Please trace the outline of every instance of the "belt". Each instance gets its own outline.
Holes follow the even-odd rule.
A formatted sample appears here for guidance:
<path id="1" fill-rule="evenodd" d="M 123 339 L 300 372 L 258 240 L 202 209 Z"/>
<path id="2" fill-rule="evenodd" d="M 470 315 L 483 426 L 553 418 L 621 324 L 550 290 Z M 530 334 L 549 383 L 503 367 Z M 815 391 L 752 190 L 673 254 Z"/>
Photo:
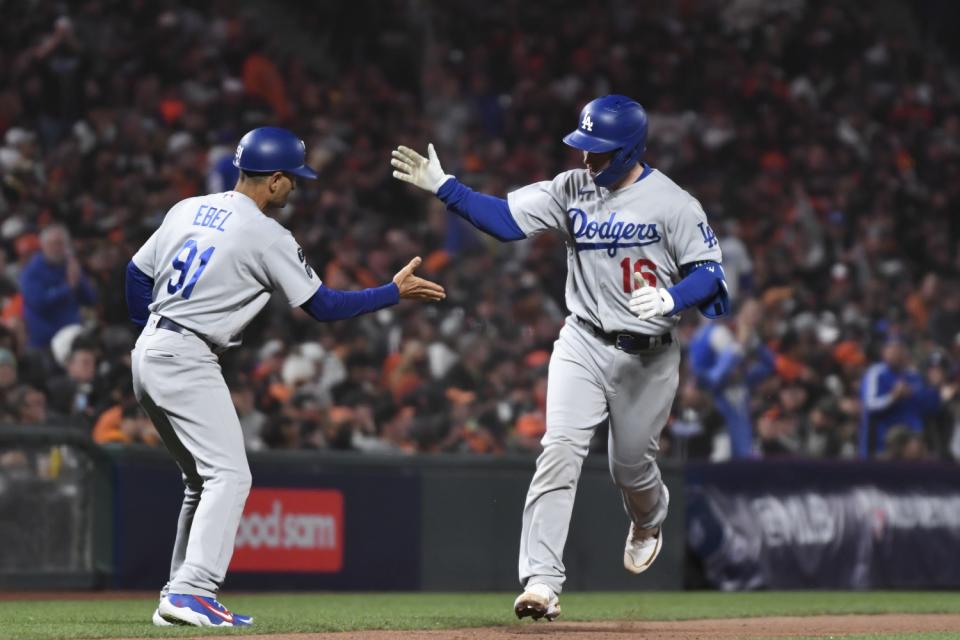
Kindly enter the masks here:
<path id="1" fill-rule="evenodd" d="M 156 326 L 159 328 L 186 335 L 191 335 L 195 336 L 204 342 L 212 349 L 215 348 L 213 344 L 203 336 L 183 326 L 168 318 L 161 316 Z"/>
<path id="2" fill-rule="evenodd" d="M 596 337 L 620 350 L 630 353 L 634 353 L 668 345 L 673 342 L 672 334 L 654 335 L 638 334 L 623 332 L 606 332 L 588 321 L 576 316 L 576 320 Z"/>

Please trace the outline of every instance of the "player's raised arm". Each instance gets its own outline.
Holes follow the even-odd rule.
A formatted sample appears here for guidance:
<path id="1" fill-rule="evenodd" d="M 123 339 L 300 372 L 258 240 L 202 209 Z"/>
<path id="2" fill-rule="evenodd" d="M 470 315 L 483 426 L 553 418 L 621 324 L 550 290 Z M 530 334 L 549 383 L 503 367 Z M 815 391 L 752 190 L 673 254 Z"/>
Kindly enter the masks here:
<path id="1" fill-rule="evenodd" d="M 411 148 L 401 145 L 392 152 L 391 164 L 394 168 L 393 178 L 409 183 L 434 194 L 446 204 L 448 209 L 459 215 L 481 230 L 502 241 L 522 240 L 526 235 L 515 220 L 505 199 L 475 192 L 461 183 L 453 176 L 443 171 L 432 142 L 427 149 L 428 157 L 423 156 Z"/>

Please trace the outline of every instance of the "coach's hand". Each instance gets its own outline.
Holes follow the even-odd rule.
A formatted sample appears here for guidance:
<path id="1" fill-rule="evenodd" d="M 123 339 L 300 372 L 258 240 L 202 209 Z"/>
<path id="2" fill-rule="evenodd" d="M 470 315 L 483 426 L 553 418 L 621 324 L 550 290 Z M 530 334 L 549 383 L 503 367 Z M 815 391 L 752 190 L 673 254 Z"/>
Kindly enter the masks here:
<path id="1" fill-rule="evenodd" d="M 393 277 L 393 281 L 398 287 L 401 299 L 419 299 L 437 301 L 445 298 L 445 291 L 443 287 L 431 281 L 413 275 L 413 271 L 422 263 L 419 256 L 413 259 Z"/>
<path id="2" fill-rule="evenodd" d="M 638 286 L 633 292 L 629 305 L 630 311 L 636 315 L 641 320 L 648 320 L 654 317 L 668 315 L 674 308 L 675 304 L 671 295 L 666 289 L 658 289 L 649 285 L 640 273 L 634 273 L 635 279 Z"/>
<path id="3" fill-rule="evenodd" d="M 391 164 L 395 169 L 392 174 L 394 178 L 407 182 L 435 194 L 446 181 L 454 176 L 444 173 L 437 156 L 432 143 L 427 146 L 429 159 L 424 157 L 414 150 L 402 145 L 392 152 Z"/>

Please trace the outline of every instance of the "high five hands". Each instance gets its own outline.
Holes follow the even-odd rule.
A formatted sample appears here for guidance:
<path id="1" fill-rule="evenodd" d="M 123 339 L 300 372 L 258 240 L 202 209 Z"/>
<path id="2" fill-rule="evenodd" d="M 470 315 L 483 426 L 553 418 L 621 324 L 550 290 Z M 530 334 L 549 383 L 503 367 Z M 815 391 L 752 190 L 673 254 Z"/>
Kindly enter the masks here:
<path id="1" fill-rule="evenodd" d="M 414 270 L 422 263 L 422 259 L 418 256 L 414 258 L 393 277 L 393 281 L 398 287 L 401 299 L 415 299 L 435 301 L 445 299 L 445 290 L 441 285 L 414 275 Z"/>
<path id="2" fill-rule="evenodd" d="M 430 143 L 427 150 L 429 158 L 423 156 L 411 148 L 401 145 L 392 152 L 391 164 L 394 168 L 393 177 L 399 180 L 407 182 L 435 194 L 446 181 L 453 176 L 444 173 L 442 169 L 433 144 Z"/>

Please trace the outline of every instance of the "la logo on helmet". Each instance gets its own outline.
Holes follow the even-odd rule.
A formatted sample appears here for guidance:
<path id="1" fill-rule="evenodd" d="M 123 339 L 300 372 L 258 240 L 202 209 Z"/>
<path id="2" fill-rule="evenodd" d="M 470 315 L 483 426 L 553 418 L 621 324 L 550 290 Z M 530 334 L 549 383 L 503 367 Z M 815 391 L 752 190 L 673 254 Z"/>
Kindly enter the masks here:
<path id="1" fill-rule="evenodd" d="M 590 114 L 585 114 L 581 125 L 584 130 L 592 132 L 593 124 L 591 117 L 590 119 Z"/>
<path id="2" fill-rule="evenodd" d="M 234 162 L 235 165 L 239 166 L 242 154 L 244 150 L 244 146 L 242 144 L 238 144 L 235 155 Z"/>

